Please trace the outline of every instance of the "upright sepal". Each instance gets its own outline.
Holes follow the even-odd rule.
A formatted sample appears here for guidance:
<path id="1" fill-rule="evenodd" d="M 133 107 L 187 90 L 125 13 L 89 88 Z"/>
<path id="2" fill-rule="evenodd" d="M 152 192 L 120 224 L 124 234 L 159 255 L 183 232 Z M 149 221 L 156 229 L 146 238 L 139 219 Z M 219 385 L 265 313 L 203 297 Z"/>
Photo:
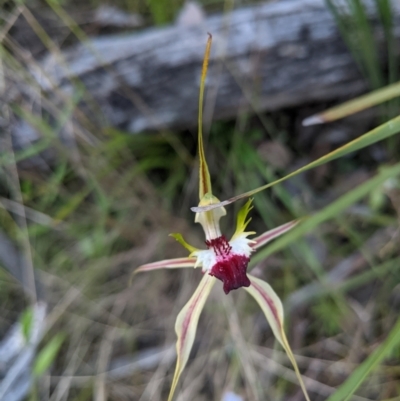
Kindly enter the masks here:
<path id="1" fill-rule="evenodd" d="M 176 346 L 177 352 L 177 359 L 175 371 L 168 400 L 171 401 L 181 374 L 187 362 L 193 345 L 199 318 L 205 303 L 216 280 L 212 276 L 205 274 L 196 290 L 190 299 L 178 315 L 175 326 L 175 330 L 178 338 Z"/>
<path id="2" fill-rule="evenodd" d="M 269 284 L 253 276 L 249 275 L 248 276 L 251 282 L 251 286 L 244 289 L 254 298 L 261 308 L 267 319 L 276 338 L 284 349 L 294 369 L 305 397 L 307 401 L 310 401 L 308 394 L 292 351 L 289 344 L 284 331 L 284 315 L 282 303 L 277 295 Z"/>
<path id="3" fill-rule="evenodd" d="M 208 166 L 206 161 L 203 143 L 202 127 L 203 121 L 203 108 L 204 90 L 211 48 L 212 37 L 209 33 L 209 37 L 207 43 L 203 62 L 201 80 L 200 85 L 199 102 L 198 125 L 198 142 L 199 164 L 199 195 L 200 201 L 206 193 L 212 194 L 211 181 Z"/>

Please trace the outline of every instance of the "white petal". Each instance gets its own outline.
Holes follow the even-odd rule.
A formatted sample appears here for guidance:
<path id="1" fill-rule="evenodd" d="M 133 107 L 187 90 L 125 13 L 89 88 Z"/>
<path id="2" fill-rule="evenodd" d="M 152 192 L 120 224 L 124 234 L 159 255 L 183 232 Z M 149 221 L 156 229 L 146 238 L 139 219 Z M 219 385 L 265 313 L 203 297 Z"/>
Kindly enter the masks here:
<path id="1" fill-rule="evenodd" d="M 229 243 L 232 248 L 232 254 L 245 255 L 246 257 L 250 257 L 251 252 L 252 254 L 253 249 L 250 245 L 255 242 L 251 240 L 246 237 L 247 235 L 248 234 L 244 233 L 231 240 Z"/>
<path id="2" fill-rule="evenodd" d="M 202 266 L 202 268 L 203 272 L 210 271 L 212 268 L 217 262 L 216 256 L 214 250 L 212 249 L 208 249 L 210 250 L 200 250 L 193 253 L 192 256 L 195 256 L 197 259 L 195 265 L 195 267 Z"/>

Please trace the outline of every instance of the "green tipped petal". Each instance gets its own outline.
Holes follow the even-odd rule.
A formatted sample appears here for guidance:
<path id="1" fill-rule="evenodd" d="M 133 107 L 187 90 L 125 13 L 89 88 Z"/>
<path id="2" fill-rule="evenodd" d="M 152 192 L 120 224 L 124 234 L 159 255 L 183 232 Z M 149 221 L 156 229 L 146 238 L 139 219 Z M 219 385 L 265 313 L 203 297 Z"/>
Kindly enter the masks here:
<path id="1" fill-rule="evenodd" d="M 253 208 L 252 202 L 253 200 L 251 197 L 242 207 L 239 211 L 237 217 L 236 231 L 235 232 L 232 238 L 233 239 L 240 235 L 244 233 L 247 226 L 251 220 L 251 218 L 247 219 L 247 217 L 249 213 Z M 255 234 L 255 232 L 249 232 L 246 234 Z"/>
<path id="2" fill-rule="evenodd" d="M 190 252 L 191 255 L 194 252 L 199 251 L 199 249 L 189 244 L 184 240 L 183 236 L 179 233 L 172 233 L 168 235 L 172 237 Z"/>

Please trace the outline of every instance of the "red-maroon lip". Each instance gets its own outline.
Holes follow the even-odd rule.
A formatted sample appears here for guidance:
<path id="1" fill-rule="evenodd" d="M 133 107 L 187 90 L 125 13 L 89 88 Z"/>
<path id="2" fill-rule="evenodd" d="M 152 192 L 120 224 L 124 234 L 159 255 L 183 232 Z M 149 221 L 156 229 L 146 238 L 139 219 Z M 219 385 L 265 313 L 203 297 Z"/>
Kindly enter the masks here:
<path id="1" fill-rule="evenodd" d="M 232 249 L 224 235 L 217 238 L 207 241 L 206 242 L 207 247 L 213 249 L 217 257 L 217 263 L 212 268 L 209 274 L 215 277 L 223 282 L 223 291 L 227 294 L 232 290 L 242 287 L 250 287 L 250 281 L 247 275 L 247 268 L 250 258 L 244 255 L 240 255 L 232 253 Z"/>

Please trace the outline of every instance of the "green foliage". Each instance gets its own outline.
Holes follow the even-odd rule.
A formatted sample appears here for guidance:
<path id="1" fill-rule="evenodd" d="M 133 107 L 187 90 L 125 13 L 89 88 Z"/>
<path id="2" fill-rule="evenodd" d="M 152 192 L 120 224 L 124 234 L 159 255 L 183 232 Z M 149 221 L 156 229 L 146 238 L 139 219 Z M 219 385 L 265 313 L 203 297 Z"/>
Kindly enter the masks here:
<path id="1" fill-rule="evenodd" d="M 347 0 L 344 2 L 336 0 L 325 0 L 335 18 L 343 38 L 362 72 L 369 82 L 371 89 L 377 89 L 386 85 L 395 83 L 398 79 L 399 61 L 394 35 L 393 13 L 391 0 L 374 0 L 375 9 L 384 32 L 387 50 L 388 73 L 384 74 L 384 67 L 379 60 L 378 53 L 378 48 L 370 19 L 367 13 L 367 8 L 365 4 L 362 0 Z M 397 111 L 400 103 L 397 99 L 390 102 L 384 112 L 390 117 L 397 115 Z"/>
<path id="2" fill-rule="evenodd" d="M 33 320 L 33 309 L 29 306 L 22 314 L 20 319 L 21 327 L 21 328 L 25 341 L 28 342 L 32 328 Z"/>
<path id="3" fill-rule="evenodd" d="M 153 19 L 155 25 L 163 25 L 167 23 L 172 21 L 174 16 L 175 11 L 178 9 L 177 5 L 178 1 L 164 0 L 147 0 L 148 6 Z"/>
<path id="4" fill-rule="evenodd" d="M 372 88 L 376 89 L 384 85 L 384 82 L 378 56 L 377 55 L 377 49 L 374 37 L 370 23 L 369 23 L 365 6 L 361 0 L 347 0 L 345 3 L 334 0 L 325 0 L 335 18 L 341 32 L 342 36 L 358 64 L 360 68 L 368 78 Z"/>
<path id="5" fill-rule="evenodd" d="M 366 359 L 366 360 L 359 365 L 348 379 L 336 390 L 334 394 L 327 399 L 327 401 L 346 401 L 350 400 L 355 391 L 360 387 L 371 373 L 387 358 L 391 357 L 395 348 L 399 346 L 400 342 L 400 318 L 394 326 L 386 338 Z"/>
<path id="6" fill-rule="evenodd" d="M 375 0 L 375 5 L 378 11 L 379 15 L 384 31 L 387 44 L 388 70 L 388 82 L 393 83 L 397 81 L 399 76 L 398 71 L 399 62 L 398 53 L 396 50 L 396 44 L 393 31 L 394 27 L 393 18 L 393 12 L 391 2 L 391 0 Z"/>
<path id="7" fill-rule="evenodd" d="M 57 333 L 54 337 L 52 337 L 48 343 L 42 348 L 36 357 L 34 362 L 32 371 L 35 377 L 37 378 L 41 376 L 48 370 L 50 366 L 54 361 L 61 347 L 61 346 L 65 339 L 65 335 L 61 333 Z"/>
<path id="8" fill-rule="evenodd" d="M 300 174 L 345 156 L 351 153 L 362 149 L 375 143 L 388 138 L 400 132 L 400 116 L 389 121 L 340 147 L 335 150 L 300 168 L 278 179 L 254 189 L 228 199 L 216 204 L 202 207 L 192 207 L 191 210 L 195 212 L 203 212 L 218 207 L 228 205 L 241 199 L 247 198 L 283 182 Z"/>
<path id="9" fill-rule="evenodd" d="M 315 325 L 318 325 L 318 331 L 321 330 L 325 335 L 330 336 L 338 335 L 341 331 L 342 323 L 345 315 L 346 309 L 342 308 L 346 306 L 343 303 L 339 304 L 335 302 L 331 299 L 323 299 L 318 302 L 311 307 L 313 314 Z"/>
<path id="10" fill-rule="evenodd" d="M 261 260 L 282 249 L 314 229 L 323 222 L 336 217 L 350 206 L 360 200 L 381 185 L 387 180 L 391 178 L 400 175 L 400 163 L 399 163 L 389 167 L 382 168 L 381 172 L 374 177 L 370 179 L 331 203 L 323 209 L 307 218 L 290 232 L 283 237 L 277 240 L 271 245 L 268 248 L 257 253 L 252 260 L 253 264 Z"/>

